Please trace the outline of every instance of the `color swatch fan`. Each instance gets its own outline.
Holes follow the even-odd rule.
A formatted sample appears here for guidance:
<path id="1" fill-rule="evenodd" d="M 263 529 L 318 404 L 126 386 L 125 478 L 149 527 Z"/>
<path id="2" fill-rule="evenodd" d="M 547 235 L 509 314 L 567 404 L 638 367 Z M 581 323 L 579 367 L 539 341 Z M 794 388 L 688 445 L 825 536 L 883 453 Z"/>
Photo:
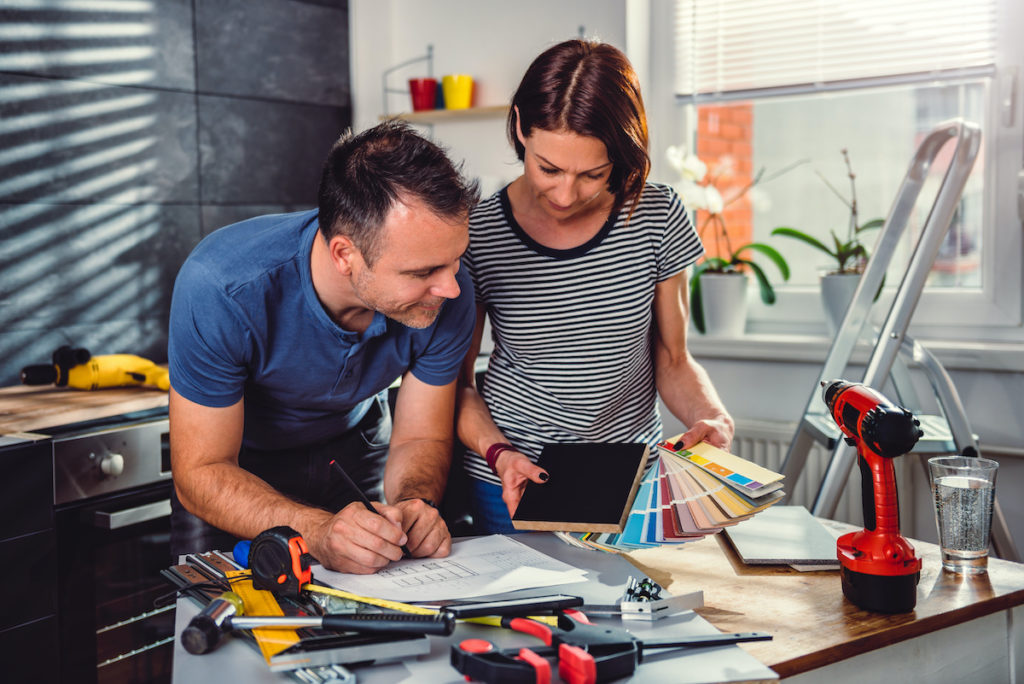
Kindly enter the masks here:
<path id="1" fill-rule="evenodd" d="M 723 483 L 731 487 L 744 496 L 756 499 L 782 488 L 783 475 L 775 472 L 703 442 L 697 444 L 688 449 L 675 448 L 680 436 L 672 440 L 667 440 L 658 445 L 660 452 L 679 459 L 684 459 L 698 466 L 703 470 Z"/>
<path id="2" fill-rule="evenodd" d="M 563 540 L 575 545 L 607 551 L 625 551 L 668 544 L 683 544 L 720 531 L 748 519 L 783 499 L 782 475 L 704 443 L 699 444 L 687 450 L 674 448 L 682 436 L 677 436 L 658 445 L 659 461 L 656 468 L 652 467 L 642 480 L 622 534 L 603 534 L 596 531 L 580 534 L 562 534 Z"/>

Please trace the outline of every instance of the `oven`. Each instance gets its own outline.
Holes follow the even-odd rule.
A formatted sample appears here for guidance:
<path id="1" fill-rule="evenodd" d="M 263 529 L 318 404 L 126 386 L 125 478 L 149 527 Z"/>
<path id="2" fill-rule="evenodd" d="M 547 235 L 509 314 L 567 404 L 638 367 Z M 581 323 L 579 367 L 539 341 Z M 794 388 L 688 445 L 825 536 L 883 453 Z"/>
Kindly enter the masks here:
<path id="1" fill-rule="evenodd" d="M 169 590 L 159 572 L 170 563 L 170 458 L 166 407 L 46 431 L 52 435 L 53 479 L 53 522 L 56 544 L 57 619 L 59 635 L 60 681 L 88 684 L 170 682 L 174 633 L 174 602 L 158 607 L 154 601 Z"/>

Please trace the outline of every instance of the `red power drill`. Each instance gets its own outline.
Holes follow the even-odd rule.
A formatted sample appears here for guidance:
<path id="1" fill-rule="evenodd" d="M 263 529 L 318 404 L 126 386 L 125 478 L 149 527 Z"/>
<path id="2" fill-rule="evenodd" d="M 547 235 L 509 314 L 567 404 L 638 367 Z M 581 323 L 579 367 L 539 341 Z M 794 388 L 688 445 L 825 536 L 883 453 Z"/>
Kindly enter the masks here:
<path id="1" fill-rule="evenodd" d="M 924 433 L 912 413 L 891 403 L 881 394 L 864 385 L 840 380 L 822 383 L 824 401 L 848 444 L 856 446 L 862 481 L 862 504 L 865 529 L 843 535 L 837 540 L 837 552 L 844 596 L 865 610 L 889 613 L 910 612 L 916 604 L 916 587 L 920 577 L 921 561 L 915 554 L 913 546 L 900 534 L 897 487 L 892 459 L 910 451 Z"/>

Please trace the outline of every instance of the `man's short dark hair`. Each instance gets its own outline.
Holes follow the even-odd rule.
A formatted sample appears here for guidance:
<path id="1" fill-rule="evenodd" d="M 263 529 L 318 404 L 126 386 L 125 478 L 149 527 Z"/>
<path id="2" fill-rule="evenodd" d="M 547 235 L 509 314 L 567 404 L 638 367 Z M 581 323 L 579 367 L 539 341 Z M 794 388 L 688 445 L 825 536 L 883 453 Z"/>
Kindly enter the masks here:
<path id="1" fill-rule="evenodd" d="M 326 240 L 338 235 L 349 236 L 370 267 L 380 255 L 382 247 L 382 226 L 391 208 L 398 202 L 419 199 L 438 216 L 445 218 L 464 218 L 480 198 L 477 182 L 468 183 L 440 147 L 416 133 L 407 123 L 391 120 L 357 134 L 348 131 L 334 144 L 325 162 L 318 195 L 320 228 Z"/>

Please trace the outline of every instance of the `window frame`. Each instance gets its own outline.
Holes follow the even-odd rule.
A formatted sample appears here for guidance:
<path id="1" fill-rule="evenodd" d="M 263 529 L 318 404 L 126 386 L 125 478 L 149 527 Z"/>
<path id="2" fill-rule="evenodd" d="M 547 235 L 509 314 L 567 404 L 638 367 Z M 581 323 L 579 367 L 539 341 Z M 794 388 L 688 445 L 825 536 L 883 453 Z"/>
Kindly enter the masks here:
<path id="1" fill-rule="evenodd" d="M 913 316 L 910 332 L 921 339 L 1006 342 L 1024 342 L 1024 233 L 1018 203 L 1024 192 L 1024 88 L 1021 83 L 1021 67 L 1024 63 L 1024 43 L 1014 39 L 1024 27 L 1024 4 L 1010 0 L 997 0 L 995 69 L 972 69 L 950 75 L 948 80 L 988 73 L 986 93 L 986 121 L 980 123 L 983 127 L 982 151 L 977 163 L 984 164 L 985 195 L 982 200 L 981 287 L 977 288 L 926 287 Z M 781 284 L 777 288 L 778 301 L 772 307 L 762 304 L 753 285 L 748 292 L 748 333 L 824 335 L 825 325 L 818 287 Z M 684 140 L 694 141 L 697 105 L 733 101 L 738 98 L 727 94 L 721 97 L 674 95 L 675 115 L 683 114 Z M 880 325 L 900 281 L 893 277 L 872 317 Z M 884 77 L 855 81 L 856 90 L 909 82 L 902 78 Z M 782 88 L 759 91 L 757 98 L 742 98 L 754 102 L 764 97 L 792 94 L 792 90 Z M 899 275 L 905 263 L 894 258 L 892 274 Z M 675 73 L 668 74 L 674 93 Z M 674 48 L 676 36 L 670 38 Z"/>

